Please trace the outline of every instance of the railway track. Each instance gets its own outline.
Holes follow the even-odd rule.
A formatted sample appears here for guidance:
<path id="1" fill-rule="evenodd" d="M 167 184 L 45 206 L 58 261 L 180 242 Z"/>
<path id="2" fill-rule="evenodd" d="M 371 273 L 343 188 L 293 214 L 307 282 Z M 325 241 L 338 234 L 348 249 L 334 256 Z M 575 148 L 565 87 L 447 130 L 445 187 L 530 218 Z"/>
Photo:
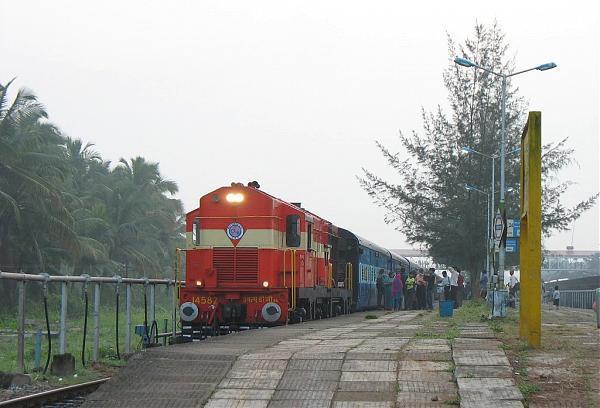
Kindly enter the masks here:
<path id="1" fill-rule="evenodd" d="M 96 390 L 96 389 L 110 378 L 104 378 L 84 383 L 68 386 L 42 392 L 16 398 L 0 402 L 0 407 L 4 408 L 11 407 L 70 407 L 79 406 L 83 401 L 82 396 L 90 393 Z"/>

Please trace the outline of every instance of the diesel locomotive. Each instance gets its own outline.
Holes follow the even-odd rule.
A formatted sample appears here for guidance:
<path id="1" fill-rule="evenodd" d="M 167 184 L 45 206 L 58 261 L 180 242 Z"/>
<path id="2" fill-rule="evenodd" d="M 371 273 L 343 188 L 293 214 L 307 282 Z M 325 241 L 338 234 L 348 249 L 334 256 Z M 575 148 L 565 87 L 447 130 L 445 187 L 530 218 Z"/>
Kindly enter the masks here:
<path id="1" fill-rule="evenodd" d="M 302 208 L 301 203 L 289 203 L 260 190 L 257 182 L 247 184 L 235 183 L 215 190 L 201 197 L 199 207 L 186 215 L 186 283 L 180 292 L 180 313 L 184 336 L 193 338 L 207 329 L 217 331 L 223 326 L 230 328 L 279 325 L 302 320 L 323 318 L 377 307 L 376 278 L 379 270 L 398 272 L 403 268 L 406 274 L 417 268 L 415 264 L 385 249 Z"/>

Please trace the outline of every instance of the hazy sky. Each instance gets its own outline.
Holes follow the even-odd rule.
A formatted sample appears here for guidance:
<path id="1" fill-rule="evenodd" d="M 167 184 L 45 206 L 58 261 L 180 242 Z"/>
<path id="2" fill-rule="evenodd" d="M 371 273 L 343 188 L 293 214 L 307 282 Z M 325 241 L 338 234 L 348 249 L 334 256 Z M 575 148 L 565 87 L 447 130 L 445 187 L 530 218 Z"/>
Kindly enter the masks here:
<path id="1" fill-rule="evenodd" d="M 563 171 L 562 177 L 576 182 L 564 199 L 569 205 L 599 190 L 598 73 L 598 18 L 586 2 L 517 2 L 283 1 L 28 1 L 0 0 L 0 83 L 17 76 L 15 87 L 31 87 L 48 109 L 51 119 L 68 135 L 95 143 L 104 158 L 114 161 L 139 155 L 160 163 L 163 175 L 177 182 L 187 211 L 196 207 L 200 196 L 232 181 L 258 180 L 265 191 L 289 201 L 301 201 L 306 208 L 381 245 L 396 248 L 407 247 L 402 235 L 383 222 L 384 211 L 373 204 L 355 180 L 363 167 L 391 176 L 373 142 L 377 139 L 392 149 L 399 148 L 398 131 L 422 130 L 421 107 L 430 110 L 447 101 L 441 75 L 448 62 L 446 32 L 461 41 L 471 34 L 475 22 L 491 23 L 496 18 L 509 39 L 518 69 L 554 61 L 559 67 L 548 72 L 532 72 L 515 78 L 515 83 L 530 103 L 530 109 L 543 111 L 543 141 L 557 141 L 569 135 L 579 165 Z M 574 224 L 573 243 L 577 249 L 599 249 L 598 205 Z M 571 231 L 547 239 L 547 248 L 560 249 L 571 243 Z"/>

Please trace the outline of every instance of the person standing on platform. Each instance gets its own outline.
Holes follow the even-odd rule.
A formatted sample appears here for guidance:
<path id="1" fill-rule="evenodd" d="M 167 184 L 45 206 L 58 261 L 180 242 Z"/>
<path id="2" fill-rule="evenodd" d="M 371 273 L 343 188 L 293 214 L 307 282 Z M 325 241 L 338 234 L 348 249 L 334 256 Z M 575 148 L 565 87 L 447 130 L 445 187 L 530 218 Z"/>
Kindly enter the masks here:
<path id="1" fill-rule="evenodd" d="M 481 276 L 480 281 L 480 296 L 482 299 L 486 299 L 487 295 L 487 286 L 488 282 L 487 273 L 484 271 Z"/>
<path id="2" fill-rule="evenodd" d="M 382 309 L 383 308 L 384 296 L 384 270 L 383 268 L 379 270 L 376 280 L 377 302 L 378 309 Z"/>
<path id="3" fill-rule="evenodd" d="M 442 279 L 441 284 L 443 288 L 444 292 L 444 300 L 451 300 L 451 280 L 447 273 L 447 271 L 443 271 L 442 274 Z"/>
<path id="4" fill-rule="evenodd" d="M 419 269 L 419 271 L 416 277 L 416 289 L 417 301 L 418 309 L 421 310 L 425 309 L 426 305 L 425 292 L 426 294 L 426 282 L 424 278 L 423 269 Z"/>
<path id="5" fill-rule="evenodd" d="M 394 311 L 398 311 L 401 309 L 402 305 L 403 285 L 401 272 L 397 272 L 392 283 L 392 287 L 393 309 Z"/>
<path id="6" fill-rule="evenodd" d="M 560 296 L 559 286 L 557 284 L 554 288 L 554 291 L 552 295 L 553 301 L 553 303 L 556 308 L 556 310 L 559 310 Z"/>
<path id="7" fill-rule="evenodd" d="M 454 268 L 450 268 L 450 276 L 451 288 L 450 299 L 454 301 L 454 308 L 457 308 L 457 299 L 458 277 L 458 273 Z"/>
<path id="8" fill-rule="evenodd" d="M 458 275 L 457 280 L 457 286 L 456 299 L 457 307 L 461 307 L 464 297 L 464 277 L 461 273 L 460 269 L 457 270 Z"/>
<path id="9" fill-rule="evenodd" d="M 434 292 L 436 287 L 436 283 L 435 268 L 429 268 L 428 273 L 425 278 L 427 283 L 426 298 L 426 305 L 429 310 L 433 310 L 433 306 Z"/>
<path id="10" fill-rule="evenodd" d="M 394 277 L 392 272 L 391 271 L 387 274 L 384 273 L 384 291 L 385 289 L 384 298 L 384 305 L 385 310 L 392 310 L 392 285 Z"/>
<path id="11" fill-rule="evenodd" d="M 406 280 L 407 298 L 406 306 L 407 310 L 414 310 L 415 308 L 415 301 L 416 283 L 414 275 L 416 275 L 412 271 L 407 278 Z"/>

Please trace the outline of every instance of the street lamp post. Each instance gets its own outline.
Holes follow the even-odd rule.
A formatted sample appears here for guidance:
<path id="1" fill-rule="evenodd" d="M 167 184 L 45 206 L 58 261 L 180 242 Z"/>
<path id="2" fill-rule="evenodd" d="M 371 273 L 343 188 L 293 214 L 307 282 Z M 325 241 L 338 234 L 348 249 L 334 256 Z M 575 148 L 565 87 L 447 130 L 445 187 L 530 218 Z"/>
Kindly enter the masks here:
<path id="1" fill-rule="evenodd" d="M 489 283 L 490 265 L 490 244 L 489 246 L 490 240 L 490 193 L 484 191 L 476 188 L 465 183 L 465 188 L 469 191 L 475 191 L 485 195 L 487 199 L 487 206 L 486 204 L 487 211 L 486 226 L 487 224 L 486 233 L 487 237 L 486 238 L 486 273 L 488 276 L 488 281 Z M 492 187 L 491 194 L 493 195 L 494 191 Z"/>
<path id="2" fill-rule="evenodd" d="M 491 199 L 491 212 L 490 210 L 491 217 L 495 217 L 495 160 L 500 156 L 497 154 L 493 155 L 489 155 L 478 151 L 469 147 L 462 147 L 462 151 L 466 153 L 470 153 L 477 154 L 481 156 L 492 160 L 491 173 L 491 185 L 490 189 Z M 490 263 L 488 261 L 487 266 L 488 281 L 490 286 L 492 284 Z M 488 256 L 489 258 L 489 254 L 492 250 L 491 241 L 490 243 L 491 234 L 489 235 L 487 244 Z M 520 148 L 517 148 L 507 153 L 510 154 L 520 152 Z M 493 227 L 488 219 L 488 229 L 493 229 Z"/>
<path id="3" fill-rule="evenodd" d="M 543 71 L 549 70 L 554 68 L 558 65 L 552 62 L 544 64 L 531 68 L 509 74 L 498 73 L 488 68 L 479 65 L 465 58 L 456 57 L 454 60 L 456 64 L 464 67 L 480 69 L 501 78 L 502 80 L 501 115 L 501 133 L 500 156 L 500 192 L 499 211 L 503 216 L 505 211 L 505 151 L 506 129 L 506 93 L 507 79 L 520 74 L 534 70 Z M 505 245 L 501 240 L 499 256 L 499 263 L 498 286 L 503 288 L 504 284 Z"/>

